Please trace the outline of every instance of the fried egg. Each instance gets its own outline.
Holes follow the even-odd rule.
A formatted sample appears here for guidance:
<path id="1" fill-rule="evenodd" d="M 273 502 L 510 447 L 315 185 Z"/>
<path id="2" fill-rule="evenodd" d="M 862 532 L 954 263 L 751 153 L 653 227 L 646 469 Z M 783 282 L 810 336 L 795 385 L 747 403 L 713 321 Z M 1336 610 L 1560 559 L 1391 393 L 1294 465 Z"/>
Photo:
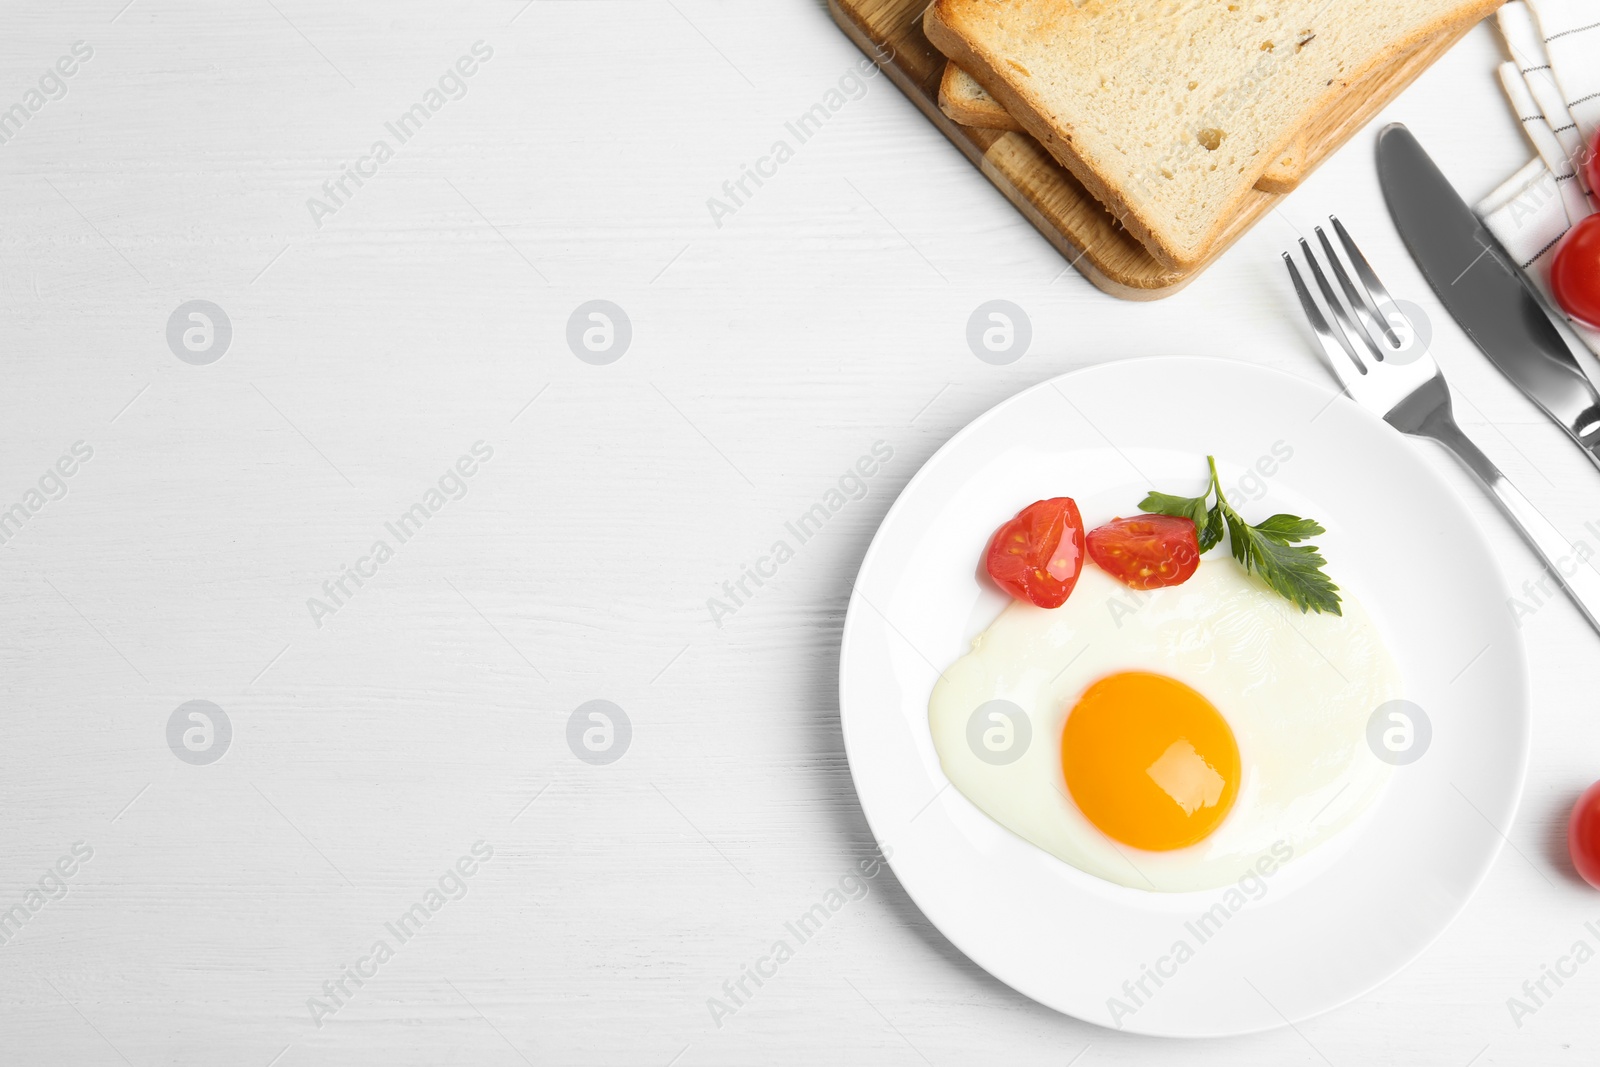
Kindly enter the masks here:
<path id="1" fill-rule="evenodd" d="M 1402 695 L 1401 676 L 1374 623 L 1356 600 L 1344 593 L 1341 616 L 1302 614 L 1227 557 L 1206 559 L 1187 583 L 1143 592 L 1132 591 L 1093 566 L 1085 568 L 1068 602 L 1053 610 L 1014 600 L 935 685 L 928 707 L 932 738 L 947 779 L 985 814 L 1021 838 L 1090 875 L 1133 888 L 1167 893 L 1234 885 L 1264 855 L 1301 857 L 1357 820 L 1382 792 L 1391 768 L 1367 747 L 1367 722 L 1379 706 Z"/>

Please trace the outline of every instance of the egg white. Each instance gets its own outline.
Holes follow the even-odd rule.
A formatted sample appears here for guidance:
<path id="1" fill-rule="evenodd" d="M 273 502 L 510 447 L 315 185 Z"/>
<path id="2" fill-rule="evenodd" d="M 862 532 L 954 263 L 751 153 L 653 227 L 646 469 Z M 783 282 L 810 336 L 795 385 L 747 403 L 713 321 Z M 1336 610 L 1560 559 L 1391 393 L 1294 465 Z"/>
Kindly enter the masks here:
<path id="1" fill-rule="evenodd" d="M 1356 820 L 1382 792 L 1391 769 L 1367 747 L 1366 726 L 1377 706 L 1402 695 L 1401 676 L 1374 623 L 1356 600 L 1341 589 L 1343 616 L 1303 614 L 1223 555 L 1204 559 L 1194 576 L 1180 586 L 1141 592 L 1129 589 L 1092 565 L 1086 565 L 1068 602 L 1054 610 L 1014 601 L 937 682 L 928 705 L 932 737 L 945 773 L 958 790 L 1000 825 L 1082 871 L 1120 885 L 1166 893 L 1234 885 L 1265 855 L 1301 857 Z M 1061 740 L 1065 718 L 1089 684 L 1125 669 L 1162 673 L 1193 687 L 1216 707 L 1234 732 L 1241 758 L 1241 783 L 1233 807 L 1211 836 L 1186 848 L 1155 853 L 1114 842 L 1093 826 L 1070 799 L 1061 767 Z M 1028 715 L 1031 737 L 1021 757 L 1003 766 L 984 761 L 969 743 L 969 721 L 978 707 L 996 698 L 1011 701 Z"/>

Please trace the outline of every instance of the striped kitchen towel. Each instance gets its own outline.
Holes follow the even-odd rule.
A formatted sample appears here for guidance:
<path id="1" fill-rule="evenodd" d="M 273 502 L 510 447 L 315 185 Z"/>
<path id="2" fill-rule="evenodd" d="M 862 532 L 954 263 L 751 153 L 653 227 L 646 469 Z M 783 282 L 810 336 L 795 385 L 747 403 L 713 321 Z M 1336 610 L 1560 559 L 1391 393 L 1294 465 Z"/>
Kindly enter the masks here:
<path id="1" fill-rule="evenodd" d="M 1513 0 L 1501 8 L 1496 19 L 1513 60 L 1499 68 L 1501 84 L 1538 155 L 1475 208 L 1486 226 L 1521 264 L 1548 299 L 1549 268 L 1556 245 L 1574 224 L 1593 212 L 1595 191 L 1587 189 L 1582 167 L 1600 129 L 1600 6 L 1592 0 Z M 1600 356 L 1600 332 L 1572 324 L 1586 345 Z"/>

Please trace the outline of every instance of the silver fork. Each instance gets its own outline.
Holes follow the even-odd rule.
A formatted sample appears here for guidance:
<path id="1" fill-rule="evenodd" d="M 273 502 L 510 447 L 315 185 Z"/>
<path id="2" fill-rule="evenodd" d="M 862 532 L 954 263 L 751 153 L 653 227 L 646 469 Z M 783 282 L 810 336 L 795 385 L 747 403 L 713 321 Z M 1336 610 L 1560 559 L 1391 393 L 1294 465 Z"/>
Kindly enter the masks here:
<path id="1" fill-rule="evenodd" d="M 1594 627 L 1600 631 L 1600 574 L 1503 474 L 1454 421 L 1450 392 L 1435 360 L 1426 351 L 1406 353 L 1386 311 L 1398 313 L 1397 306 L 1338 218 L 1329 219 L 1361 285 L 1359 290 L 1321 226 L 1314 229 L 1325 258 L 1346 300 L 1340 301 L 1307 241 L 1298 242 L 1317 286 L 1339 329 L 1336 334 L 1318 305 L 1290 253 L 1282 254 L 1297 293 L 1333 372 L 1356 402 L 1405 434 L 1433 439 L 1455 455 L 1490 493 Z"/>

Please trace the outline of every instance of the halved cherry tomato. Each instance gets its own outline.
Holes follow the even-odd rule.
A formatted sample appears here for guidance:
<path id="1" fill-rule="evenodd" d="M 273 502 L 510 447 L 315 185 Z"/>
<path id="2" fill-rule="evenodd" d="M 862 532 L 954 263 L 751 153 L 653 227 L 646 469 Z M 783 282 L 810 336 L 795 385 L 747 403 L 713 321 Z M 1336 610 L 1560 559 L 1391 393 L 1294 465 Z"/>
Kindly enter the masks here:
<path id="1" fill-rule="evenodd" d="M 1087 533 L 1087 551 L 1096 564 L 1132 589 L 1144 590 L 1181 584 L 1194 574 L 1199 562 L 1199 543 L 1195 525 L 1190 519 L 1157 514 L 1148 514 L 1129 518 L 1118 518 Z"/>
<path id="2" fill-rule="evenodd" d="M 1082 520 L 1076 504 L 1071 498 L 1062 497 L 1038 501 L 1026 507 L 997 530 L 991 539 L 986 554 L 986 569 L 991 578 L 1012 596 L 1044 608 L 1055 608 L 1065 602 L 1077 582 L 1085 552 L 1085 538 Z"/>
<path id="3" fill-rule="evenodd" d="M 1576 870 L 1590 885 L 1600 889 L 1600 783 L 1595 783 L 1585 791 L 1574 806 L 1570 819 L 1568 841 L 1570 855 Z"/>
<path id="4" fill-rule="evenodd" d="M 1575 319 L 1591 327 L 1600 328 L 1600 215 L 1590 215 L 1579 222 L 1561 241 L 1551 265 L 1550 284 L 1557 301 L 1561 308 Z"/>

